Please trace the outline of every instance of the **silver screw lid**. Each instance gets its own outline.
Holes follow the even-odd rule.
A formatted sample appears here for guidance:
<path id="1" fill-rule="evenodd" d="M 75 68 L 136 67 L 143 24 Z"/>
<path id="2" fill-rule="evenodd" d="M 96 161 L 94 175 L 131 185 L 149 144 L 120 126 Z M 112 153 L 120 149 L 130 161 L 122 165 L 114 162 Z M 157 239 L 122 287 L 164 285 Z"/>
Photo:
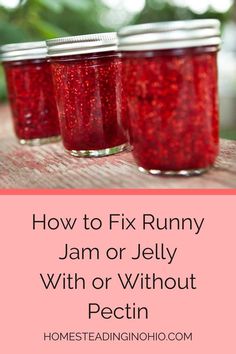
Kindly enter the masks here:
<path id="1" fill-rule="evenodd" d="M 93 53 L 115 51 L 117 50 L 118 39 L 117 38 L 117 34 L 113 32 L 109 33 L 103 33 L 65 37 L 49 40 L 47 42 L 48 52 L 48 56 L 51 57 L 66 56 L 71 55 Z"/>
<path id="2" fill-rule="evenodd" d="M 39 41 L 35 42 L 27 42 L 23 43 L 7 44 L 0 47 L 0 60 L 4 62 L 11 61 L 25 60 L 36 59 L 42 59 L 46 58 L 47 54 L 47 49 L 46 42 L 44 41 Z"/>
<path id="3" fill-rule="evenodd" d="M 220 21 L 213 19 L 208 19 L 204 20 L 198 20 L 176 21 L 153 23 L 130 26 L 125 27 L 120 30 L 118 34 L 118 47 L 120 51 L 158 50 L 182 48 L 205 46 L 218 46 L 221 44 L 220 31 Z"/>

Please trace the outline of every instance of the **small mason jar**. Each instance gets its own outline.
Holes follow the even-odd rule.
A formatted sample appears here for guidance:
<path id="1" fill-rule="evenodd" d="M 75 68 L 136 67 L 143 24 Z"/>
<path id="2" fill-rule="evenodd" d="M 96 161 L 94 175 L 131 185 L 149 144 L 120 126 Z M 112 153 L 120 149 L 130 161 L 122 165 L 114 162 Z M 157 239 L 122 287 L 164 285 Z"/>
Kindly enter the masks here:
<path id="1" fill-rule="evenodd" d="M 127 139 L 123 130 L 119 107 L 120 103 L 120 97 L 119 90 L 121 79 L 121 59 L 117 52 L 117 35 L 114 33 L 104 33 L 106 34 L 83 35 L 56 39 L 47 41 L 49 58 L 51 65 L 60 122 L 62 138 L 65 148 L 72 156 L 81 157 L 95 157 L 111 155 L 122 151 L 127 147 Z"/>
<path id="2" fill-rule="evenodd" d="M 127 113 L 129 134 L 134 156 L 140 171 L 156 175 L 180 175 L 187 176 L 198 175 L 209 169 L 214 163 L 219 151 L 218 87 L 217 80 L 217 53 L 221 44 L 220 33 L 220 23 L 216 20 L 193 20 L 136 25 L 123 28 L 119 33 L 119 49 L 122 54 L 123 64 L 122 68 L 123 104 Z"/>
<path id="3" fill-rule="evenodd" d="M 47 54 L 46 42 L 29 42 L 27 43 L 10 44 L 5 45 L 0 48 L 1 53 L 0 57 L 3 64 L 7 83 L 8 95 L 14 123 L 15 132 L 18 139 L 21 144 L 36 145 L 40 145 L 46 143 L 58 141 L 60 137 L 59 121 L 53 89 L 53 85 L 50 66 L 46 58 Z"/>

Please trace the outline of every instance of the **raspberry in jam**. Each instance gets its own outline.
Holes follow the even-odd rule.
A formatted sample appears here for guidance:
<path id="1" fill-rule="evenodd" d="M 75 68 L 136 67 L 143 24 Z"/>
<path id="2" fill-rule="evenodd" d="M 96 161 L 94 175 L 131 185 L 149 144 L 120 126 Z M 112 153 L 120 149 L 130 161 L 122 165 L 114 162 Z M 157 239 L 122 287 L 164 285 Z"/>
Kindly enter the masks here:
<path id="1" fill-rule="evenodd" d="M 176 175 L 188 176 L 201 174 L 213 165 L 218 154 L 219 146 L 218 90 L 217 79 L 217 54 L 220 43 L 220 23 L 216 20 L 194 20 L 196 21 L 173 22 L 125 27 L 120 33 L 120 48 L 123 60 L 122 71 L 122 86 L 125 93 L 123 103 L 127 112 L 130 141 L 133 148 L 133 155 L 141 171 L 153 174 Z"/>
<path id="2" fill-rule="evenodd" d="M 119 92 L 119 88 L 121 80 L 121 59 L 117 52 L 117 36 L 113 33 L 104 34 L 77 36 L 57 39 L 48 41 L 48 49 L 52 71 L 59 115 L 62 137 L 65 148 L 71 155 L 79 157 L 88 156 L 103 156 L 112 154 L 125 150 L 127 143 L 127 139 L 124 133 L 118 107 L 121 105 Z"/>
<path id="3" fill-rule="evenodd" d="M 58 116 L 55 98 L 53 88 L 53 84 L 50 65 L 46 59 L 47 50 L 45 42 L 32 42 L 28 43 L 23 43 L 6 45 L 1 47 L 3 65 L 7 83 L 8 95 L 14 123 L 15 133 L 21 144 L 36 145 L 55 141 L 59 140 L 60 133 Z"/>

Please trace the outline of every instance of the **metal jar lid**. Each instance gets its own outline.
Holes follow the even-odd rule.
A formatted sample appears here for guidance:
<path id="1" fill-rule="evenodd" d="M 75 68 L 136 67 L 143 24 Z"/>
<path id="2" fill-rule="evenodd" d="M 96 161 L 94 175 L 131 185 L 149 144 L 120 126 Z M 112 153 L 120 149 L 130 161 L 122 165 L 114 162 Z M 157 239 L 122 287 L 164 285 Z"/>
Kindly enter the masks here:
<path id="1" fill-rule="evenodd" d="M 194 20 L 182 21 L 164 22 L 145 24 L 124 27 L 119 31 L 118 36 L 119 43 L 118 48 L 122 51 L 133 51 L 156 50 L 174 49 L 181 48 L 186 48 L 202 46 L 218 46 L 221 44 L 220 31 L 220 21 L 213 19 L 208 19 L 204 20 Z"/>
<path id="2" fill-rule="evenodd" d="M 49 40 L 46 42 L 48 47 L 48 53 L 49 57 L 66 56 L 71 55 L 93 53 L 115 51 L 117 50 L 117 42 L 118 44 L 117 34 L 113 32 L 109 33 L 103 33 L 65 37 Z"/>
<path id="3" fill-rule="evenodd" d="M 11 61 L 25 60 L 36 59 L 42 59 L 46 58 L 47 54 L 47 49 L 46 42 L 44 41 L 40 41 L 36 42 L 27 42 L 23 43 L 7 44 L 0 47 L 0 60 L 4 62 Z"/>

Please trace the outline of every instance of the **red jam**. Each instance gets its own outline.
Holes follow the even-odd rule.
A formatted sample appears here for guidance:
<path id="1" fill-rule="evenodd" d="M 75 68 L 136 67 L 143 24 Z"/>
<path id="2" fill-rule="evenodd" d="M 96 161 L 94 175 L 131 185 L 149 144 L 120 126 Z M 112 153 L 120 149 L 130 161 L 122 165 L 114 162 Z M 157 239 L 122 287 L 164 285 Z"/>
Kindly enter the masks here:
<path id="1" fill-rule="evenodd" d="M 204 169 L 212 165 L 217 157 L 219 146 L 218 104 L 216 47 L 204 47 L 184 49 L 129 52 L 123 52 L 123 86 L 126 91 L 127 98 L 130 136 L 134 156 L 139 167 L 144 170 L 169 171 L 174 171 Z M 126 106 L 126 100 L 122 104 Z"/>
<path id="2" fill-rule="evenodd" d="M 56 104 L 53 92 L 53 85 L 50 68 L 50 64 L 44 59 L 35 59 L 31 60 L 11 61 L 3 63 L 5 71 L 8 89 L 8 94 L 14 121 L 14 126 L 16 134 L 20 141 L 25 142 L 37 139 L 45 139 L 54 137 L 58 137 L 60 133 L 58 116 Z"/>
<path id="3" fill-rule="evenodd" d="M 73 55 L 75 56 L 55 57 L 51 58 L 51 64 L 58 107 L 63 142 L 66 149 L 76 156 L 80 156 L 83 152 L 90 151 L 102 151 L 106 154 L 104 150 L 126 145 L 126 138 L 123 131 L 120 117 L 118 114 L 118 107 L 120 104 L 120 97 L 118 94 L 118 87 L 120 83 L 121 67 L 121 60 L 115 52 L 106 52 L 107 53 Z M 110 153 L 113 153 L 111 149 Z"/>

